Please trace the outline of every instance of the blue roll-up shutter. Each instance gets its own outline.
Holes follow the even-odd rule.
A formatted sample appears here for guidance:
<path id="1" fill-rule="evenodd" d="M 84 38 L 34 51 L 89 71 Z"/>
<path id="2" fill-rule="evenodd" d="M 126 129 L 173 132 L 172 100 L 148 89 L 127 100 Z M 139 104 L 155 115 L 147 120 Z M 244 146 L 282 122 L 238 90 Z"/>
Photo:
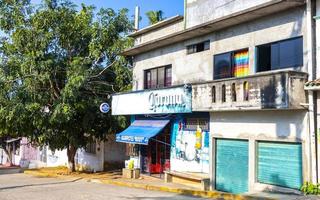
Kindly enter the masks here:
<path id="1" fill-rule="evenodd" d="M 302 175 L 302 149 L 301 144 L 293 143 L 280 143 L 262 142 L 258 142 L 258 182 L 263 183 L 275 185 L 296 189 L 300 189 L 303 180 Z"/>
<path id="2" fill-rule="evenodd" d="M 234 193 L 243 193 L 248 191 L 248 142 L 241 140 L 233 140 L 217 139 L 216 142 L 216 190 Z"/>

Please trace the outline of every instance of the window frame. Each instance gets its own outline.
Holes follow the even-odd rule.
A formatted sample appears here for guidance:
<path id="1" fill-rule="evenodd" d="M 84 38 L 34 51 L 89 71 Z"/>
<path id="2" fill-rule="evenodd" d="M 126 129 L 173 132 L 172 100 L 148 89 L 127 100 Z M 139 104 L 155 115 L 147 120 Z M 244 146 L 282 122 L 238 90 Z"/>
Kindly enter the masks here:
<path id="1" fill-rule="evenodd" d="M 213 55 L 213 80 L 218 80 L 231 78 L 235 78 L 234 74 L 235 64 L 234 57 L 235 53 L 247 50 L 249 55 L 249 63 L 248 61 L 249 68 L 250 70 L 250 58 L 249 49 L 250 51 L 249 47 L 245 47 L 247 48 L 236 49 L 238 50 L 229 51 Z M 229 59 L 231 60 L 229 60 L 231 64 L 230 71 L 231 69 L 230 73 L 231 75 L 230 77 L 222 78 L 215 78 L 215 61 L 216 61 L 215 57 L 218 56 L 222 55 L 225 54 L 230 54 L 230 58 Z"/>
<path id="2" fill-rule="evenodd" d="M 153 89 L 162 88 L 171 87 L 172 85 L 172 64 L 168 64 L 170 65 L 165 65 L 157 67 L 146 69 L 145 69 L 143 73 L 144 73 L 144 89 Z M 156 70 L 156 86 L 154 87 L 153 88 L 151 83 L 149 88 L 148 85 L 147 74 L 150 73 L 150 83 L 151 81 L 152 83 L 152 75 L 151 71 L 154 70 Z M 164 69 L 163 86 L 159 86 L 159 69 L 163 69 L 162 68 Z M 168 69 L 171 69 L 171 78 L 170 85 L 166 85 L 167 83 L 167 73 L 166 73 Z"/>
<path id="3" fill-rule="evenodd" d="M 282 70 L 290 68 L 294 68 L 301 67 L 304 65 L 304 56 L 303 52 L 304 50 L 304 46 L 303 35 L 299 36 L 298 36 L 285 39 L 272 42 L 268 43 L 266 43 L 255 46 L 256 58 L 256 60 L 255 65 L 256 63 L 255 69 L 256 73 L 272 71 L 278 70 Z M 276 44 L 280 45 L 281 43 L 292 40 L 299 40 L 297 39 L 301 39 L 302 43 L 302 64 L 296 64 L 292 66 L 280 66 L 280 50 L 279 45 L 278 55 L 279 58 L 278 59 L 279 65 L 277 69 L 272 69 L 272 62 L 271 58 L 272 52 L 272 45 Z M 269 46 L 270 50 L 270 70 L 266 70 L 262 71 L 260 69 L 259 60 L 260 62 L 259 49 L 260 47 L 264 47 L 262 46 Z"/>
<path id="4" fill-rule="evenodd" d="M 210 39 L 208 40 L 204 40 L 204 41 L 192 44 L 186 46 L 186 54 L 188 55 L 198 53 L 205 51 L 210 50 L 210 41 L 211 43 Z M 199 45 L 202 45 L 203 43 L 203 48 L 201 51 Z M 192 49 L 192 51 L 189 51 L 189 49 Z M 206 49 L 206 45 L 207 43 L 207 47 Z"/>

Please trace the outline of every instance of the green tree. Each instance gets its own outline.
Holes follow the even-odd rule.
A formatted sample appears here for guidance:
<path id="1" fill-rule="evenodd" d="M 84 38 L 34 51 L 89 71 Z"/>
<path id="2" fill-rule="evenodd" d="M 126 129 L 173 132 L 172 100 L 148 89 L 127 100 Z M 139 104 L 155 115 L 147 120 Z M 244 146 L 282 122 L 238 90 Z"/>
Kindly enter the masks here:
<path id="1" fill-rule="evenodd" d="M 123 9 L 117 12 L 111 9 L 102 9 L 95 14 L 94 7 L 82 4 L 80 9 L 68 1 L 56 0 L 46 0 L 39 6 L 33 7 L 28 0 L 0 0 L 0 30 L 3 34 L 0 45 L 0 134 L 9 135 L 28 136 L 34 144 L 47 145 L 54 150 L 67 149 L 70 170 L 75 171 L 75 155 L 78 148 L 85 147 L 87 143 L 95 139 L 104 139 L 106 134 L 113 134 L 126 126 L 126 118 L 111 116 L 111 113 L 103 114 L 99 111 L 99 105 L 103 102 L 110 102 L 110 97 L 112 93 L 129 90 L 131 81 L 131 72 L 128 67 L 128 60 L 120 55 L 122 51 L 132 45 L 132 41 L 126 37 L 127 33 L 132 30 L 132 23 L 127 16 L 127 9 Z"/>
<path id="2" fill-rule="evenodd" d="M 155 11 L 148 11 L 146 14 L 148 18 L 149 21 L 149 25 L 152 25 L 157 23 L 165 19 L 163 16 L 164 12 L 163 14 L 163 11 L 159 10 Z"/>

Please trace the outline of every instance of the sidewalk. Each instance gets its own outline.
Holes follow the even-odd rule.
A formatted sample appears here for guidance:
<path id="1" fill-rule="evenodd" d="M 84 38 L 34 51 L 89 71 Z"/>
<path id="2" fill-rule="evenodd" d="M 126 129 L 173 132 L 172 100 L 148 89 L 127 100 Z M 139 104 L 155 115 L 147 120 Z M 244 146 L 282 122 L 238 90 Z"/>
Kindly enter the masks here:
<path id="1" fill-rule="evenodd" d="M 82 178 L 87 180 L 91 182 L 116 185 L 120 186 L 136 188 L 149 190 L 178 193 L 178 194 L 195 196 L 207 198 L 221 199 L 232 200 L 250 200 L 255 199 L 260 200 L 283 199 L 293 200 L 294 199 L 299 199 L 304 196 L 290 195 L 279 194 L 265 193 L 260 193 L 252 195 L 238 195 L 216 191 L 202 191 L 192 187 L 173 183 L 166 183 L 161 179 L 143 175 L 140 179 L 127 179 L 123 178 L 120 171 L 105 172 L 97 173 L 82 173 L 78 172 L 72 173 L 68 173 L 66 168 L 43 168 L 41 169 L 25 170 L 24 173 L 36 176 L 49 177 L 69 178 L 72 177 Z"/>

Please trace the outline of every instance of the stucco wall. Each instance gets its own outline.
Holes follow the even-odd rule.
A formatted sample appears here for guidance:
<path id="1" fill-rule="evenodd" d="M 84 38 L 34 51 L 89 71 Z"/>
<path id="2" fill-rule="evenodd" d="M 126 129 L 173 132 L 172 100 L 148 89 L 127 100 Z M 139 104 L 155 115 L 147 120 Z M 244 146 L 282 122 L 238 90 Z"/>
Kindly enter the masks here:
<path id="1" fill-rule="evenodd" d="M 103 171 L 104 165 L 103 158 L 104 160 L 104 143 L 102 142 L 97 142 L 96 145 L 96 152 L 95 154 L 91 153 L 87 153 L 84 149 L 80 149 L 77 151 L 76 158 L 77 169 L 81 171 L 90 171 L 92 172 Z"/>
<path id="2" fill-rule="evenodd" d="M 47 154 L 47 166 L 49 167 L 64 166 L 68 166 L 67 150 L 66 149 L 62 150 L 51 151 L 48 147 Z"/>
<path id="3" fill-rule="evenodd" d="M 300 36 L 306 35 L 304 6 L 296 8 L 285 12 L 266 17 L 250 22 L 232 27 L 201 37 L 168 46 L 135 56 L 134 60 L 133 79 L 134 90 L 143 89 L 144 79 L 144 70 L 165 65 L 172 64 L 172 77 L 173 85 L 213 80 L 213 55 L 244 48 L 249 48 L 249 60 L 250 74 L 255 73 L 255 46 L 285 39 Z M 210 39 L 210 50 L 188 55 L 186 53 L 186 46 L 198 42 L 207 40 Z M 307 55 L 306 40 L 304 36 L 304 55 Z M 306 71 L 306 56 L 304 60 L 304 67 L 296 69 Z"/>
<path id="4" fill-rule="evenodd" d="M 154 30 L 138 36 L 138 37 L 135 38 L 135 45 L 137 45 L 148 42 L 152 40 L 160 38 L 171 34 L 182 30 L 184 29 L 184 23 L 182 19 L 166 26 L 162 27 L 159 29 Z"/>
<path id="5" fill-rule="evenodd" d="M 187 22 L 187 28 L 212 20 L 220 18 L 230 14 L 244 10 L 250 8 L 261 5 L 261 4 L 270 2 L 273 0 L 213 0 L 215 1 L 209 0 L 187 0 L 186 16 Z"/>
<path id="6" fill-rule="evenodd" d="M 120 143 L 115 141 L 115 135 L 109 135 L 111 136 L 107 136 L 107 140 L 104 144 L 104 162 L 112 163 L 113 162 L 123 162 L 129 158 L 130 157 L 126 156 L 126 144 L 124 143 Z"/>
<path id="7" fill-rule="evenodd" d="M 212 136 L 219 136 L 233 138 L 252 138 L 264 140 L 273 140 L 280 139 L 293 141 L 294 140 L 300 140 L 304 141 L 307 135 L 307 111 L 289 110 L 288 111 L 282 110 L 279 111 L 257 111 L 235 112 L 216 112 L 210 114 L 210 128 Z"/>

